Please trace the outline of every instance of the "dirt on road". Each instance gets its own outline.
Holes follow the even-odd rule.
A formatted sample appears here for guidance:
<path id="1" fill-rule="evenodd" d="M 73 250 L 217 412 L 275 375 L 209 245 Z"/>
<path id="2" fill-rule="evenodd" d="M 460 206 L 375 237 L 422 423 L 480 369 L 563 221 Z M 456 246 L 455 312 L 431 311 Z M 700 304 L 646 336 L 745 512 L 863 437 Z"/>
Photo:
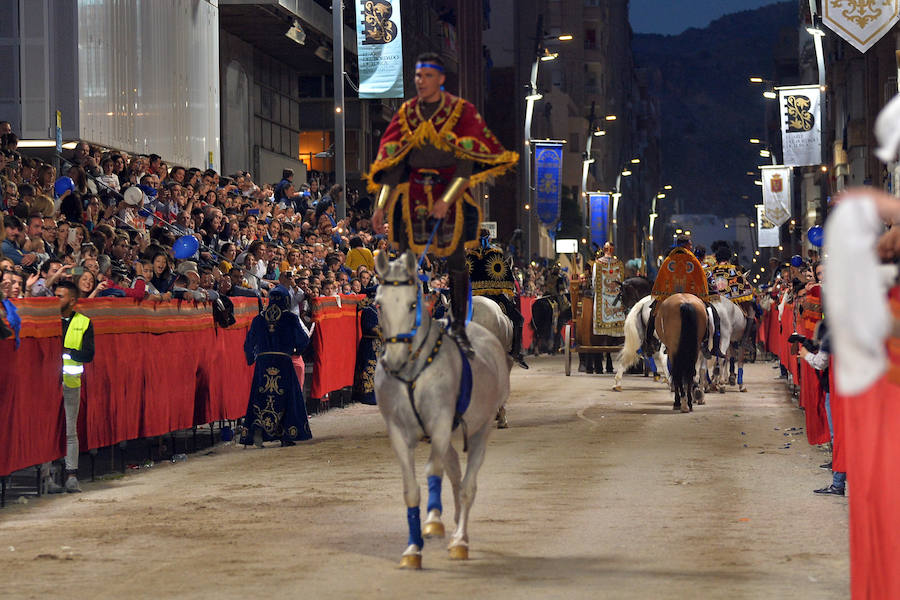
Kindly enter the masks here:
<path id="1" fill-rule="evenodd" d="M 672 396 L 661 384 L 637 376 L 625 377 L 623 393 L 612 393 L 612 377 L 580 374 L 565 378 L 561 358 L 531 359 L 532 370 L 514 369 L 509 410 L 511 428 L 494 432 L 481 473 L 470 529 L 470 561 L 451 561 L 441 540 L 427 541 L 421 573 L 396 569 L 407 535 L 400 476 L 377 408 L 357 405 L 312 418 L 314 441 L 289 448 L 246 449 L 229 445 L 113 480 L 84 484 L 84 493 L 45 498 L 0 510 L 0 595 L 4 598 L 251 598 L 691 598 L 848 598 L 847 499 L 813 496 L 812 489 L 829 484 L 831 474 L 818 468 L 829 456 L 807 444 L 801 430 L 803 418 L 768 363 L 747 368 L 748 393 L 712 394 L 689 415 L 671 411 Z M 445 525 L 451 526 L 449 483 L 444 489 Z M 423 443 L 417 455 L 420 484 L 427 450 Z"/>

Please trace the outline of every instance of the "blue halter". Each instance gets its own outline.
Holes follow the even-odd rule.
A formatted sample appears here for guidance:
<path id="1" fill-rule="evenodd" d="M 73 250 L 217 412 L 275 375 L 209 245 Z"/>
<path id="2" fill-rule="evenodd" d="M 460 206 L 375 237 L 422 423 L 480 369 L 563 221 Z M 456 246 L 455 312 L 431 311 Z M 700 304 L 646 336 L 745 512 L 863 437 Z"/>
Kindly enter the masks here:
<path id="1" fill-rule="evenodd" d="M 384 339 L 385 343 L 396 343 L 403 342 L 408 343 L 415 337 L 422 322 L 423 293 L 421 284 L 417 281 L 418 277 L 413 277 L 404 281 L 385 281 L 382 285 L 395 286 L 406 286 L 417 285 L 417 297 L 415 319 L 414 324 L 411 330 L 405 333 L 401 333 L 389 338 Z M 420 256 L 417 262 L 417 272 L 421 267 L 428 250 L 443 219 L 438 219 Z"/>
<path id="2" fill-rule="evenodd" d="M 407 280 L 382 282 L 382 285 L 391 286 L 411 286 L 415 285 L 417 288 L 417 298 L 414 324 L 411 330 L 407 332 L 398 334 L 392 337 L 384 339 L 385 343 L 397 343 L 402 342 L 409 343 L 416 335 L 422 323 L 422 315 L 423 297 L 422 288 L 415 276 Z"/>

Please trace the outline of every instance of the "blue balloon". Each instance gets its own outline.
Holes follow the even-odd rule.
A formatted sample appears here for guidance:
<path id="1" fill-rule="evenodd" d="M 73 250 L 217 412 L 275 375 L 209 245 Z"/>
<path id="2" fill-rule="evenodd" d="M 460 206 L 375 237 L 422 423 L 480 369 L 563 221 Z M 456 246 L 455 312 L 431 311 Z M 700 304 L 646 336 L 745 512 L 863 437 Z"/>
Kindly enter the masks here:
<path id="1" fill-rule="evenodd" d="M 187 235 L 179 238 L 175 243 L 173 247 L 175 258 L 180 260 L 189 258 L 195 254 L 199 248 L 199 241 L 193 236 Z"/>
<path id="2" fill-rule="evenodd" d="M 795 267 L 799 267 L 803 264 L 803 260 L 801 256 L 799 255 L 793 255 L 791 258 L 790 262 L 791 266 Z"/>
<path id="3" fill-rule="evenodd" d="M 74 181 L 70 177 L 66 176 L 62 176 L 57 179 L 54 185 L 54 193 L 57 198 L 61 196 L 67 192 L 75 189 Z"/>
<path id="4" fill-rule="evenodd" d="M 818 247 L 822 247 L 824 240 L 824 230 L 822 226 L 816 225 L 817 226 L 810 227 L 807 233 L 807 237 L 811 245 Z"/>

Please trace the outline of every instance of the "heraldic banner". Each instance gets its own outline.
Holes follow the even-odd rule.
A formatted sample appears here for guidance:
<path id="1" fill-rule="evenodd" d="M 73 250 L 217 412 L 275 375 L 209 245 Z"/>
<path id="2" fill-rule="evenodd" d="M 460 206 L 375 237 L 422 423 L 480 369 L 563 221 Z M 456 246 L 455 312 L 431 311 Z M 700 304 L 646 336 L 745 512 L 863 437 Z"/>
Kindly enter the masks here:
<path id="1" fill-rule="evenodd" d="M 783 164 L 787 166 L 808 166 L 821 164 L 821 92 L 818 85 L 779 88 L 779 96 L 783 145 Z"/>
<path id="2" fill-rule="evenodd" d="M 765 208 L 761 205 L 757 205 L 757 219 L 758 247 L 776 247 L 780 245 L 780 228 L 765 216 Z"/>
<path id="3" fill-rule="evenodd" d="M 359 85 L 359 98 L 404 98 L 400 0 L 356 0 Z"/>
<path id="4" fill-rule="evenodd" d="M 601 248 L 609 239 L 609 216 L 610 194 L 606 193 L 589 193 L 590 207 L 591 242 Z"/>
<path id="5" fill-rule="evenodd" d="M 535 187 L 536 199 L 535 203 L 538 217 L 545 226 L 550 226 L 557 222 L 560 216 L 560 203 L 563 149 L 562 143 L 556 142 L 533 142 L 535 149 Z"/>
<path id="6" fill-rule="evenodd" d="M 894 25 L 900 18 L 900 0 L 829 0 L 822 3 L 822 19 L 825 24 L 847 42 L 863 53 L 869 49 L 883 37 Z"/>
<path id="7" fill-rule="evenodd" d="M 792 168 L 781 166 L 763 166 L 761 167 L 762 174 L 763 204 L 766 217 L 777 226 L 781 226 L 791 218 L 791 200 L 792 196 L 791 185 Z"/>
<path id="8" fill-rule="evenodd" d="M 593 276 L 594 291 L 595 289 L 593 324 L 593 334 L 620 337 L 624 336 L 624 323 L 626 314 L 622 303 L 614 304 L 621 290 L 618 284 L 624 280 L 624 268 L 622 263 L 619 259 L 598 258 L 595 263 Z"/>

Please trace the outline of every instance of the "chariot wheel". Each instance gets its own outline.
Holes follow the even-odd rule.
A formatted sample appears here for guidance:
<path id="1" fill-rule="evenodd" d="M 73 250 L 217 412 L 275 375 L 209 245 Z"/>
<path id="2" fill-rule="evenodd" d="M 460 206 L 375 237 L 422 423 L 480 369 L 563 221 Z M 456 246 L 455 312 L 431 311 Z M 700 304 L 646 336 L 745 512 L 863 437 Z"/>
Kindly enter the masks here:
<path id="1" fill-rule="evenodd" d="M 565 357 L 565 376 L 571 376 L 571 360 L 572 356 L 571 341 L 572 324 L 567 323 L 564 328 L 564 332 L 563 336 Z"/>

